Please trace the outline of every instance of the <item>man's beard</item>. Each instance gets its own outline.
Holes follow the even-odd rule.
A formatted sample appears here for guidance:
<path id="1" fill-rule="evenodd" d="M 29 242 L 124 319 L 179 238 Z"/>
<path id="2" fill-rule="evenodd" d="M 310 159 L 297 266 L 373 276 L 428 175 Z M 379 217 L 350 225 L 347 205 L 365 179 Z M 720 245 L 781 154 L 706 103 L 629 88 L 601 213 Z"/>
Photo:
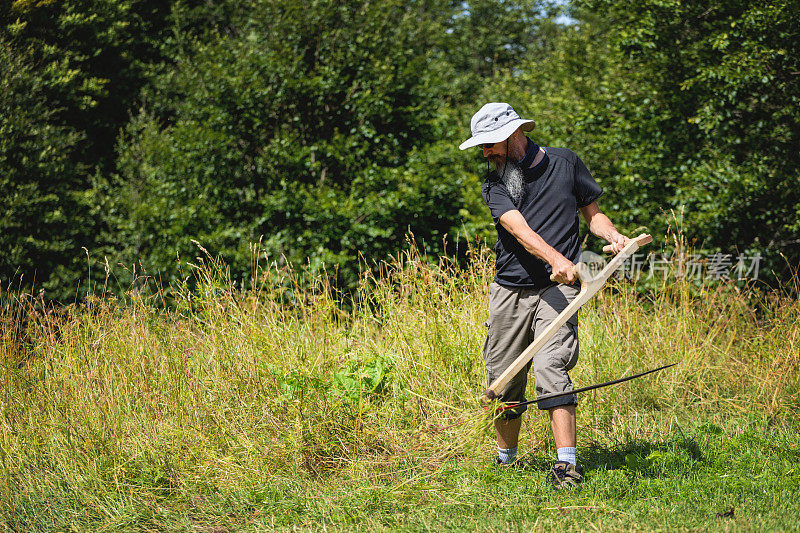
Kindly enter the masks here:
<path id="1" fill-rule="evenodd" d="M 507 162 L 504 169 L 501 167 L 497 168 L 497 173 L 501 176 L 501 180 L 505 186 L 517 206 L 523 200 L 526 193 L 524 175 L 521 167 L 515 163 Z"/>

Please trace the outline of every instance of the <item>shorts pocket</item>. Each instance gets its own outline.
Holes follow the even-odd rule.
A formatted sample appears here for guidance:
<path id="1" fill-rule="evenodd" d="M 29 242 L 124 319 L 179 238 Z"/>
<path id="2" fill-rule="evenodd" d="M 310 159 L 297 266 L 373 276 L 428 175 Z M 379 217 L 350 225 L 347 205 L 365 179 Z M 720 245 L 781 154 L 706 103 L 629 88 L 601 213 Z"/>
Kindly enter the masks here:
<path id="1" fill-rule="evenodd" d="M 565 362 L 565 370 L 569 371 L 574 368 L 578 361 L 579 351 L 579 344 L 577 322 L 577 317 L 575 323 L 571 323 L 572 318 L 567 322 L 566 326 L 570 331 L 569 335 L 565 341 L 565 354 L 567 358 Z"/>
<path id="2" fill-rule="evenodd" d="M 486 336 L 483 344 L 482 351 L 482 356 L 486 365 L 487 371 L 490 371 L 488 358 L 489 354 L 489 346 L 491 334 L 491 317 L 483 323 L 486 328 Z"/>

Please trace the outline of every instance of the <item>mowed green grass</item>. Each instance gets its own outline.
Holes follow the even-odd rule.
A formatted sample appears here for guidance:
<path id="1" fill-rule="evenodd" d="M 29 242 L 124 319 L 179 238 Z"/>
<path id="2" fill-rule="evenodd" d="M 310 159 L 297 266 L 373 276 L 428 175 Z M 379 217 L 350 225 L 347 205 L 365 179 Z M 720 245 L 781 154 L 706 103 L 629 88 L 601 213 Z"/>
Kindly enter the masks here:
<path id="1" fill-rule="evenodd" d="M 518 463 L 512 468 L 494 468 L 491 420 L 474 399 L 487 386 L 480 353 L 485 334 L 487 287 L 494 272 L 489 253 L 476 250 L 469 270 L 432 264 L 409 252 L 376 278 L 366 274 L 356 300 L 343 302 L 319 279 L 306 279 L 303 291 L 291 273 L 262 268 L 247 291 L 228 283 L 223 265 L 210 261 L 197 267 L 195 288 L 174 287 L 174 308 L 156 309 L 158 298 L 94 296 L 81 306 L 44 314 L 22 295 L 3 294 L 2 371 L 0 383 L 0 523 L 5 531 L 131 531 L 408 530 L 523 531 L 554 530 L 661 530 L 782 531 L 796 529 L 800 509 L 800 341 L 800 305 L 793 291 L 757 293 L 727 284 L 699 287 L 674 279 L 651 293 L 624 282 L 614 282 L 580 311 L 581 360 L 571 375 L 579 387 L 673 362 L 680 364 L 656 374 L 581 396 L 579 409 L 579 458 L 586 469 L 586 485 L 579 491 L 562 493 L 549 490 L 546 473 L 555 456 L 545 414 L 532 410 L 525 415 Z"/>
<path id="2" fill-rule="evenodd" d="M 700 425 L 688 430 L 686 438 L 643 438 L 612 445 L 583 446 L 582 460 L 588 472 L 586 485 L 581 491 L 565 494 L 552 491 L 546 481 L 546 471 L 553 458 L 551 454 L 532 452 L 521 458 L 522 467 L 501 470 L 482 464 L 450 464 L 395 491 L 383 485 L 324 484 L 324 496 L 314 498 L 315 486 L 306 486 L 303 507 L 297 508 L 298 497 L 291 485 L 275 492 L 272 505 L 297 513 L 289 522 L 276 516 L 273 525 L 299 524 L 311 527 L 329 524 L 341 529 L 389 529 L 414 531 L 443 529 L 492 531 L 579 530 L 794 530 L 800 506 L 796 500 L 798 486 L 796 433 L 772 430 L 754 421 L 746 427 L 723 429 L 716 425 Z"/>

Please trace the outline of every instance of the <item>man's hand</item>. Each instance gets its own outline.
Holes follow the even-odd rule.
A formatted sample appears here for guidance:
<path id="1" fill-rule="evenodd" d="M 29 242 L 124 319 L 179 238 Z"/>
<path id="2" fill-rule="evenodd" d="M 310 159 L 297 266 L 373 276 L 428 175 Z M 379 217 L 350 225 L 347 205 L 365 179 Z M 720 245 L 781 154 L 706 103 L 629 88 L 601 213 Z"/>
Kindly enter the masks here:
<path id="1" fill-rule="evenodd" d="M 608 239 L 608 241 L 610 244 L 612 253 L 616 254 L 620 252 L 631 239 L 621 234 L 617 233 Z"/>
<path id="2" fill-rule="evenodd" d="M 552 270 L 551 280 L 560 283 L 571 285 L 578 279 L 573 270 L 574 264 L 560 254 L 556 256 L 551 264 Z"/>

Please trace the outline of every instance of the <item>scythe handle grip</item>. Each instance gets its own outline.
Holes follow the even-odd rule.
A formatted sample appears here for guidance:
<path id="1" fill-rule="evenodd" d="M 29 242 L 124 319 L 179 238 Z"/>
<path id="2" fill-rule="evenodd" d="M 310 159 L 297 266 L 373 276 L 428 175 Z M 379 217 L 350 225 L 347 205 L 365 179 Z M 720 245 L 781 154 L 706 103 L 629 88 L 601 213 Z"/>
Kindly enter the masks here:
<path id="1" fill-rule="evenodd" d="M 588 267 L 585 263 L 581 262 L 580 263 L 574 264 L 571 270 L 578 279 L 582 284 L 591 281 L 591 273 Z M 555 276 L 551 273 L 550 280 L 555 282 Z"/>
<path id="2" fill-rule="evenodd" d="M 641 247 L 646 244 L 652 242 L 652 237 L 648 234 L 643 234 L 631 239 L 636 241 L 639 247 Z M 612 253 L 613 249 L 612 245 L 605 245 L 602 250 L 606 253 Z"/>

